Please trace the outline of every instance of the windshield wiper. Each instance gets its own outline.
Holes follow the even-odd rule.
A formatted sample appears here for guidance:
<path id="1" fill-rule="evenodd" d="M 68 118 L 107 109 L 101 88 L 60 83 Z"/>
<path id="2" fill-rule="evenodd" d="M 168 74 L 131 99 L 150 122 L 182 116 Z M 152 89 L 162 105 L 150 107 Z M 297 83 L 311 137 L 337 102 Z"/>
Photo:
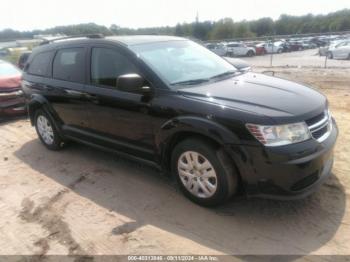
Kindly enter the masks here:
<path id="1" fill-rule="evenodd" d="M 193 85 L 202 83 L 207 82 L 210 80 L 206 78 L 201 78 L 203 79 L 194 79 L 182 81 L 170 83 L 172 85 Z"/>
<path id="2" fill-rule="evenodd" d="M 223 73 L 216 75 L 213 76 L 209 79 L 213 79 L 222 77 L 235 74 L 239 72 L 235 70 L 235 71 L 230 70 L 232 71 L 227 71 Z"/>
<path id="3" fill-rule="evenodd" d="M 223 77 L 225 76 L 234 74 L 239 73 L 239 72 L 235 70 L 234 71 L 230 70 L 232 71 L 227 71 L 223 73 L 213 76 L 209 78 L 206 78 L 194 79 L 182 81 L 169 83 L 172 85 L 193 85 L 202 83 L 210 81 L 212 79 Z"/>

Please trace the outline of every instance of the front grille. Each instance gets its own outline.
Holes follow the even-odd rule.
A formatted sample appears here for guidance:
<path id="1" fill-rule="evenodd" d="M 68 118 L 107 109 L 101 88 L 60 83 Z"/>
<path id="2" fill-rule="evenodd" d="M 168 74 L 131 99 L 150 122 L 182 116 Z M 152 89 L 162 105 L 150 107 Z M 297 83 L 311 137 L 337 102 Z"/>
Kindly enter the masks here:
<path id="1" fill-rule="evenodd" d="M 320 114 L 305 121 L 309 128 L 311 134 L 314 139 L 320 142 L 324 141 L 329 135 L 331 131 L 332 125 L 331 117 L 328 112 L 329 111 L 324 111 L 324 112 Z"/>
<path id="2" fill-rule="evenodd" d="M 318 180 L 319 176 L 318 171 L 315 171 L 315 172 L 300 180 L 295 183 L 291 188 L 292 191 L 298 191 L 304 189 L 309 186 L 311 185 Z"/>
<path id="3" fill-rule="evenodd" d="M 325 116 L 325 112 L 322 112 L 322 113 L 305 121 L 307 124 L 308 125 L 310 126 L 322 120 Z"/>
<path id="4" fill-rule="evenodd" d="M 315 139 L 319 139 L 320 138 L 325 134 L 326 134 L 328 130 L 328 126 L 326 126 L 318 130 L 313 132 L 312 135 Z"/>

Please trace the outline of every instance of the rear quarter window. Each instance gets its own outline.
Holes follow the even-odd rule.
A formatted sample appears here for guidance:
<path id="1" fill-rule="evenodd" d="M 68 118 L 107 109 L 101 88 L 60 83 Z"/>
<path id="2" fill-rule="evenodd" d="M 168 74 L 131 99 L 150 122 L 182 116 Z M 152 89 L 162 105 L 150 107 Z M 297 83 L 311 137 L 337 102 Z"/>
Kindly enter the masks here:
<path id="1" fill-rule="evenodd" d="M 29 65 L 29 66 L 26 71 L 30 74 L 40 76 L 48 76 L 50 73 L 50 68 L 51 60 L 53 56 L 53 51 L 49 51 L 51 52 L 45 52 L 36 54 L 33 58 Z"/>

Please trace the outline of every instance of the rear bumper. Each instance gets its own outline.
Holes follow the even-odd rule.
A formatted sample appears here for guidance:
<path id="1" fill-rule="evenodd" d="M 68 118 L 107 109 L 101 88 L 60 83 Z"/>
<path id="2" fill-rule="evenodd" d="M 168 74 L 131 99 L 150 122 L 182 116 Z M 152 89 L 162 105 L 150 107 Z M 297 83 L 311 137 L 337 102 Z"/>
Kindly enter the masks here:
<path id="1" fill-rule="evenodd" d="M 304 142 L 292 145 L 274 148 L 247 146 L 240 148 L 242 153 L 238 161 L 238 167 L 247 195 L 250 196 L 285 200 L 303 198 L 317 190 L 320 185 L 330 176 L 333 164 L 333 150 L 338 134 L 337 126 L 334 121 L 333 130 L 327 139 L 321 143 L 311 139 Z M 237 148 L 233 151 L 237 152 Z M 238 158 L 236 154 L 235 160 Z"/>

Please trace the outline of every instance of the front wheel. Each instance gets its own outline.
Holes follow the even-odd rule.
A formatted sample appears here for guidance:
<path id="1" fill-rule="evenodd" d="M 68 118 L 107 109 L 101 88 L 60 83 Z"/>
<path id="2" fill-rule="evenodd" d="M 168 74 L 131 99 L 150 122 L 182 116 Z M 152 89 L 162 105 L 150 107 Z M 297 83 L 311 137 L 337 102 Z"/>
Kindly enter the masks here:
<path id="1" fill-rule="evenodd" d="M 236 192 L 238 177 L 231 162 L 222 149 L 217 149 L 208 143 L 199 139 L 187 139 L 176 146 L 173 152 L 171 161 L 173 174 L 175 175 L 180 188 L 185 195 L 191 200 L 199 205 L 208 206 L 213 206 L 221 204 Z"/>
<path id="2" fill-rule="evenodd" d="M 64 142 L 60 136 L 53 122 L 49 116 L 44 110 L 40 109 L 38 109 L 35 114 L 35 127 L 40 140 L 48 149 L 53 150 L 58 150 L 62 148 L 64 144 Z"/>

